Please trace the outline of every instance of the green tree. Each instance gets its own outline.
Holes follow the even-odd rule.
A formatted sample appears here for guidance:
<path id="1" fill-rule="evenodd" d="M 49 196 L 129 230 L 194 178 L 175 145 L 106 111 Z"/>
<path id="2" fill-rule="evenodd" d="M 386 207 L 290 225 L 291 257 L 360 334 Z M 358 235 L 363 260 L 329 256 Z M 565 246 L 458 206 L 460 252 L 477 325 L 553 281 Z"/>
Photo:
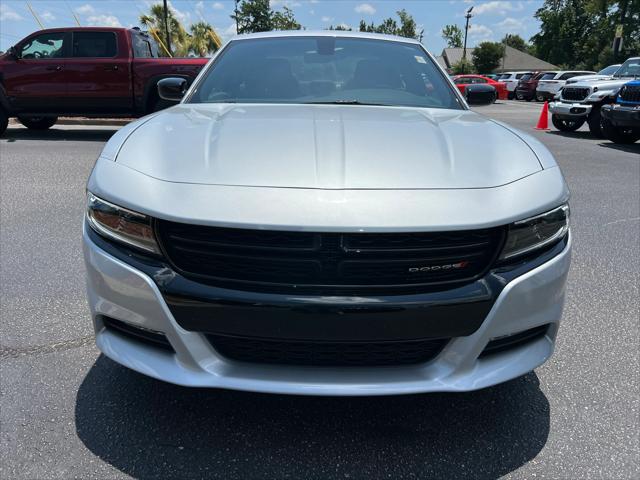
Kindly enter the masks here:
<path id="1" fill-rule="evenodd" d="M 529 46 L 525 39 L 520 36 L 521 35 L 515 34 L 506 34 L 501 41 L 502 45 L 506 45 L 523 52 L 529 52 Z"/>
<path id="2" fill-rule="evenodd" d="M 499 67 L 503 55 L 504 47 L 501 43 L 495 42 L 490 42 L 482 42 L 473 49 L 472 56 L 472 60 L 476 70 L 480 73 L 489 73 Z"/>
<path id="3" fill-rule="evenodd" d="M 261 32 L 275 30 L 298 30 L 303 27 L 296 20 L 293 11 L 286 6 L 280 11 L 271 10 L 270 0 L 243 0 L 239 5 L 237 16 L 232 14 L 231 18 L 237 22 L 238 28 L 238 33 L 246 33 Z"/>
<path id="4" fill-rule="evenodd" d="M 206 56 L 218 50 L 220 46 L 220 41 L 211 25 L 203 21 L 192 24 L 190 28 L 191 35 L 189 42 L 189 50 L 202 57 Z"/>
<path id="5" fill-rule="evenodd" d="M 332 25 L 326 29 L 328 30 L 341 31 L 350 31 L 354 30 L 352 28 L 348 26 L 343 24 L 340 24 L 335 26 Z"/>
<path id="6" fill-rule="evenodd" d="M 537 56 L 554 64 L 595 70 L 608 64 L 622 61 L 640 50 L 640 1 L 636 0 L 545 0 L 544 4 L 536 11 L 535 16 L 540 22 L 540 32 L 531 38 Z M 623 48 L 621 52 L 613 52 L 611 48 L 618 24 L 623 26 Z"/>
<path id="7" fill-rule="evenodd" d="M 381 24 L 377 25 L 373 23 L 368 24 L 363 20 L 360 21 L 359 27 L 359 31 L 364 32 L 377 33 L 401 36 L 411 38 L 419 39 L 423 32 L 417 33 L 417 26 L 415 21 L 411 15 L 403 9 L 396 12 L 400 21 L 400 26 L 398 26 L 398 22 L 392 18 L 385 19 Z"/>
<path id="8" fill-rule="evenodd" d="M 292 10 L 284 5 L 282 12 L 272 12 L 271 22 L 272 29 L 275 30 L 285 31 L 288 30 L 299 30 L 302 28 L 301 24 L 297 22 L 294 15 Z"/>
<path id="9" fill-rule="evenodd" d="M 462 30 L 458 26 L 454 24 L 446 25 L 441 32 L 442 38 L 446 41 L 449 48 L 463 48 L 463 34 Z"/>
<path id="10" fill-rule="evenodd" d="M 471 74 L 477 72 L 472 62 L 467 59 L 461 59 L 460 61 L 452 65 L 451 69 L 451 73 L 455 75 L 464 74 Z"/>
<path id="11" fill-rule="evenodd" d="M 139 20 L 142 25 L 147 28 L 154 38 L 161 44 L 160 53 L 163 57 L 169 54 L 176 56 L 184 56 L 188 53 L 189 47 L 189 35 L 176 17 L 170 8 L 167 13 L 167 21 L 171 45 L 167 47 L 165 34 L 166 30 L 164 19 L 164 9 L 162 4 L 155 4 L 150 7 L 150 12 L 140 16 Z"/>

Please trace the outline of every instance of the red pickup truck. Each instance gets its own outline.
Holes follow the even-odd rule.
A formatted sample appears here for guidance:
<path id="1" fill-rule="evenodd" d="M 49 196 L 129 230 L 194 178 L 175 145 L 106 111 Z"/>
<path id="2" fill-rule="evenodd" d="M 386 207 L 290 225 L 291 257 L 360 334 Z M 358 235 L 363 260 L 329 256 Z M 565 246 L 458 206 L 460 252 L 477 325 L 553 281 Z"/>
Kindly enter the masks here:
<path id="1" fill-rule="evenodd" d="M 5 131 L 9 117 L 15 117 L 28 128 L 45 129 L 54 125 L 59 115 L 94 117 L 138 117 L 170 105 L 158 97 L 156 83 L 164 77 L 182 77 L 191 82 L 209 59 L 203 58 L 158 58 L 158 47 L 152 38 L 138 29 L 87 27 L 82 28 L 61 28 L 41 30 L 26 37 L 0 57 L 0 135 Z"/>

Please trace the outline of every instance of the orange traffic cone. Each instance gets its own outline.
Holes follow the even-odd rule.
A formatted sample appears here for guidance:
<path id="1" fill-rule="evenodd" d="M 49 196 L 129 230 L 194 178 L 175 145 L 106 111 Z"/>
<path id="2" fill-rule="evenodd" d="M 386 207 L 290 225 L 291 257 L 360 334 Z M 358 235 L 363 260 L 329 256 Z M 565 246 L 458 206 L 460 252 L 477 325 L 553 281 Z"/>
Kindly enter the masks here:
<path id="1" fill-rule="evenodd" d="M 548 101 L 545 101 L 536 127 L 535 128 L 535 129 L 542 130 L 549 130 L 548 125 Z"/>

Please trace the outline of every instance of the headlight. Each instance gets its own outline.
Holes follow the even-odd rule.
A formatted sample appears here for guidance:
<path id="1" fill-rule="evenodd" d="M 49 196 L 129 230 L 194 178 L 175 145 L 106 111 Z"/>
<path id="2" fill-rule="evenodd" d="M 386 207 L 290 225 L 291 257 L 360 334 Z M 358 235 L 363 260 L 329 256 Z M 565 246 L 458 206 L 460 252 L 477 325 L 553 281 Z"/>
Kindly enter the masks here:
<path id="1" fill-rule="evenodd" d="M 158 254 L 160 250 L 156 241 L 151 222 L 151 218 L 146 215 L 123 208 L 101 199 L 88 192 L 87 197 L 87 219 L 90 226 L 100 235 L 140 249 Z"/>
<path id="2" fill-rule="evenodd" d="M 514 257 L 526 254 L 549 245 L 561 239 L 567 234 L 569 227 L 569 208 L 567 204 L 545 213 L 514 223 L 509 226 L 507 238 L 500 257 L 500 260 L 510 259 Z"/>

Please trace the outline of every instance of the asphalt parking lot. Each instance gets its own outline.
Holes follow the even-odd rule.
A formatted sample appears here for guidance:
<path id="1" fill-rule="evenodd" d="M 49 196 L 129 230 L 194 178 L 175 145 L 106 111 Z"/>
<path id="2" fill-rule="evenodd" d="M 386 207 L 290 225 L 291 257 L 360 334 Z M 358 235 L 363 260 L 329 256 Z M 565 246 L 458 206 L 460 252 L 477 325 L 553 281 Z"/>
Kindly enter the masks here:
<path id="1" fill-rule="evenodd" d="M 84 204 L 84 185 L 96 156 L 117 127 L 58 126 L 47 132 L 33 132 L 13 125 L 0 140 L 0 356 L 1 396 L 0 477 L 4 479 L 67 478 L 450 478 L 640 478 L 640 309 L 640 143 L 624 147 L 591 138 L 586 127 L 572 134 L 533 131 L 541 105 L 519 102 L 501 102 L 477 111 L 533 134 L 549 147 L 561 165 L 572 192 L 573 263 L 569 281 L 566 309 L 555 356 L 535 372 L 500 386 L 465 394 L 439 394 L 366 398 L 313 398 L 187 389 L 159 382 L 130 371 L 101 356 L 93 344 L 92 329 L 85 299 L 80 233 Z"/>

